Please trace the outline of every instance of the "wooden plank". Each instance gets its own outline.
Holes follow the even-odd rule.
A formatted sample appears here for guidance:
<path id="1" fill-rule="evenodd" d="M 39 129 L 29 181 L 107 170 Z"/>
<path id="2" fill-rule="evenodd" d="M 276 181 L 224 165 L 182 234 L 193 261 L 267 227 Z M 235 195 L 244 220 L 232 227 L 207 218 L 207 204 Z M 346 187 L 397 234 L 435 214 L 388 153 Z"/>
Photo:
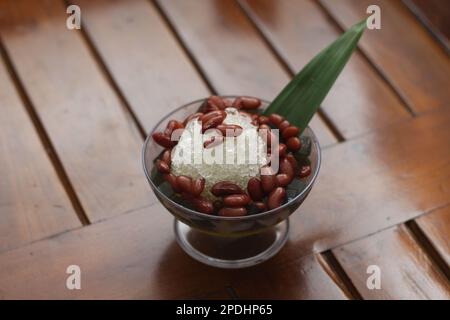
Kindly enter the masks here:
<path id="1" fill-rule="evenodd" d="M 444 35 L 448 38 L 450 37 L 450 23 L 449 19 L 450 13 L 450 7 L 446 1 L 438 0 L 408 0 L 416 5 L 423 13 L 432 24 Z"/>
<path id="2" fill-rule="evenodd" d="M 415 220 L 425 234 L 432 243 L 434 247 L 438 252 L 447 264 L 450 265 L 450 206 L 438 209 L 428 214 L 419 217 Z"/>
<path id="3" fill-rule="evenodd" d="M 406 221 L 450 203 L 450 127 L 450 107 L 405 122 L 389 130 L 364 136 L 327 149 L 323 151 L 323 162 L 317 182 L 309 196 L 298 210 L 291 216 L 292 228 L 291 239 L 298 244 L 297 251 L 311 251 L 322 252 L 336 246 L 399 223 Z M 286 257 L 291 259 L 291 253 L 286 250 Z"/>
<path id="4" fill-rule="evenodd" d="M 9 299 L 31 298 L 35 299 L 62 298 L 95 299 L 175 299 L 208 296 L 213 292 L 218 292 L 233 284 L 241 284 L 245 278 L 252 279 L 256 282 L 267 282 L 267 276 L 271 274 L 271 283 L 283 279 L 283 283 L 289 284 L 289 275 L 286 271 L 293 271 L 295 279 L 295 291 L 284 292 L 284 297 L 321 298 L 339 298 L 339 292 L 333 282 L 321 270 L 317 262 L 311 258 L 302 259 L 287 268 L 277 264 L 277 257 L 265 264 L 245 270 L 225 270 L 206 266 L 193 260 L 179 248 L 174 239 L 171 216 L 159 203 L 155 205 L 32 244 L 0 255 L 0 298 Z M 66 267 L 73 264 L 81 267 L 81 290 L 67 290 L 65 285 L 67 276 Z M 242 286 L 242 297 L 250 298 L 260 295 L 260 292 L 245 291 Z M 272 283 L 268 286 L 281 288 L 279 283 Z"/>
<path id="5" fill-rule="evenodd" d="M 130 1 L 122 0 L 113 2 L 105 0 L 93 1 L 82 0 L 74 2 L 82 8 L 84 26 L 110 72 L 145 129 L 149 131 L 159 120 L 171 110 L 188 102 L 202 98 L 209 95 L 208 89 L 182 49 L 155 9 L 148 0 L 136 0 Z"/>
<path id="6" fill-rule="evenodd" d="M 354 286 L 352 282 L 339 263 L 336 259 L 330 249 L 326 251 L 315 255 L 315 256 L 325 271 L 333 280 L 339 287 L 343 292 L 347 298 L 354 300 L 363 300 L 360 294 Z"/>
<path id="7" fill-rule="evenodd" d="M 443 274 L 433 264 L 427 255 L 416 242 L 408 230 L 403 226 L 398 226 L 342 246 L 332 251 L 358 290 L 365 299 L 450 299 L 450 284 Z M 381 289 L 368 289 L 366 282 L 370 275 L 366 272 L 369 265 L 375 265 L 379 267 L 381 272 Z"/>
<path id="8" fill-rule="evenodd" d="M 338 130 L 346 139 L 368 132 L 407 118 L 410 114 L 392 89 L 385 83 L 362 55 L 357 50 L 352 57 L 322 105 L 322 109 Z M 335 40 L 341 33 L 317 4 L 311 0 L 283 0 L 275 2 L 270 0 L 243 0 L 241 2 L 246 11 L 276 50 L 286 61 L 291 71 L 295 73 L 311 60 L 317 53 Z"/>
<path id="9" fill-rule="evenodd" d="M 339 1 L 321 0 L 321 2 L 339 23 L 346 28 L 359 21 L 366 15 L 366 8 L 370 5 L 379 5 L 381 9 L 381 29 L 366 32 L 360 43 L 360 47 L 366 55 L 386 77 L 414 110 L 419 113 L 441 107 L 447 106 L 450 99 L 450 76 L 450 63 L 447 55 L 402 3 L 398 0 L 394 1 L 380 0 L 347 0 Z"/>
<path id="10" fill-rule="evenodd" d="M 251 269 L 245 269 L 240 271 L 232 283 L 239 298 L 244 299 L 285 299 L 318 300 L 322 299 L 333 300 L 343 300 L 347 298 L 341 290 L 335 285 L 331 285 L 332 281 L 328 275 L 314 256 L 315 255 L 308 255 L 299 259 L 286 263 L 280 263 L 277 258 L 270 260 L 264 264 Z M 323 292 L 324 288 L 327 292 Z"/>
<path id="11" fill-rule="evenodd" d="M 0 61 L 0 108 L 2 115 L 0 119 L 0 224 L 0 251 L 2 251 L 70 229 L 82 226 L 62 185 L 28 116 L 15 88 L 8 75 L 4 64 Z"/>
<path id="12" fill-rule="evenodd" d="M 251 95 L 270 100 L 274 98 L 289 81 L 289 77 L 235 2 L 226 0 L 210 1 L 206 0 L 192 1 L 169 0 L 158 2 L 160 6 L 190 51 L 194 56 L 215 90 L 222 94 Z M 318 136 L 322 145 L 330 145 L 337 141 L 320 118 L 316 116 L 312 121 L 311 126 Z"/>
<path id="13" fill-rule="evenodd" d="M 403 0 L 403 2 L 417 17 L 429 30 L 439 41 L 441 41 L 448 51 L 449 46 L 450 30 L 450 7 L 446 1 L 438 0 Z"/>
<path id="14" fill-rule="evenodd" d="M 38 114 L 55 148 L 87 214 L 92 221 L 103 219 L 137 208 L 143 207 L 154 201 L 144 178 L 140 162 L 140 153 L 142 138 L 93 58 L 77 30 L 70 31 L 66 27 L 65 7 L 60 2 L 54 1 L 42 3 L 24 1 L 1 1 L 0 8 L 3 14 L 0 19 L 0 31 L 6 48 Z"/>

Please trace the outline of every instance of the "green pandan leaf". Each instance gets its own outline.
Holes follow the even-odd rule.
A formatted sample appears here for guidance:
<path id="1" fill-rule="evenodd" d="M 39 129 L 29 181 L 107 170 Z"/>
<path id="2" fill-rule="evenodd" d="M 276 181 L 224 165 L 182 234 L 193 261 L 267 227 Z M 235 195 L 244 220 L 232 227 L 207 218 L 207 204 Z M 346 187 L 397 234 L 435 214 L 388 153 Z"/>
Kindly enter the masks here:
<path id="1" fill-rule="evenodd" d="M 366 19 L 354 25 L 330 45 L 313 58 L 290 82 L 273 101 L 263 113 L 267 115 L 273 113 L 277 113 L 284 116 L 290 123 L 295 125 L 304 130 L 326 96 L 349 59 L 365 29 L 366 25 Z"/>

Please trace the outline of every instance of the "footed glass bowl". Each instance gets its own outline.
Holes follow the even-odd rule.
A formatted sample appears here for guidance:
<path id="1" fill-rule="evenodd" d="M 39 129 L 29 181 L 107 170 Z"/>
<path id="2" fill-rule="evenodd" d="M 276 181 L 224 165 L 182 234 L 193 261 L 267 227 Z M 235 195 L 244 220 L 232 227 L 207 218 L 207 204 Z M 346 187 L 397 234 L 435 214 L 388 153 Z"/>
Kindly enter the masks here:
<path id="1" fill-rule="evenodd" d="M 197 112 L 204 99 L 200 99 L 182 106 L 167 115 L 152 130 L 144 143 L 142 157 L 144 171 L 149 183 L 155 194 L 164 207 L 174 216 L 174 230 L 177 242 L 187 254 L 199 261 L 209 265 L 224 268 L 241 268 L 256 265 L 274 256 L 283 246 L 288 238 L 289 226 L 289 217 L 302 203 L 309 193 L 318 174 L 320 165 L 320 146 L 312 130 L 308 126 L 301 135 L 311 138 L 311 153 L 309 157 L 311 168 L 311 173 L 308 177 L 300 179 L 295 178 L 293 182 L 286 187 L 287 202 L 278 208 L 261 213 L 239 217 L 224 217 L 200 213 L 183 205 L 181 201 L 175 200 L 174 194 L 171 188 L 156 171 L 155 161 L 164 149 L 153 141 L 152 134 L 157 131 L 163 131 L 169 121 L 173 119 L 182 121 L 191 114 Z M 262 100 L 261 112 L 268 106 L 268 102 Z M 234 95 L 225 97 L 235 99 Z"/>

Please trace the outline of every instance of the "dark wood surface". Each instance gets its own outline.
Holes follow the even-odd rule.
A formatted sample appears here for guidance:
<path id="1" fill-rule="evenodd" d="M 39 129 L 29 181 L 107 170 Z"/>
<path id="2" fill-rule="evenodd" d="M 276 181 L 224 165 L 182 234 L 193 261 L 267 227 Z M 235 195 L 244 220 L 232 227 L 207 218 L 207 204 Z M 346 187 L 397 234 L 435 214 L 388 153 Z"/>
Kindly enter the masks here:
<path id="1" fill-rule="evenodd" d="M 450 16 L 450 6 L 447 1 L 439 0 L 402 0 L 405 4 L 428 29 L 431 34 L 439 41 L 440 41 L 447 50 L 449 50 L 450 24 L 450 19 L 447 18 Z"/>
<path id="2" fill-rule="evenodd" d="M 416 219 L 416 222 L 420 227 L 428 236 L 433 245 L 447 264 L 450 264 L 450 236 L 449 238 L 450 230 L 450 206 L 445 206 L 447 207 L 440 208 L 428 214 L 423 215 Z"/>
<path id="3" fill-rule="evenodd" d="M 352 25 L 355 21 L 359 21 L 368 6 L 372 4 L 379 5 L 382 11 L 382 26 L 378 32 L 367 32 L 360 43 L 360 47 L 366 56 L 386 79 L 398 92 L 403 98 L 405 102 L 414 112 L 419 114 L 423 112 L 448 106 L 450 95 L 448 88 L 450 87 L 450 68 L 448 56 L 435 40 L 420 23 L 399 0 L 345 0 L 341 1 L 325 0 L 319 0 L 341 27 L 346 28 Z"/>
<path id="4" fill-rule="evenodd" d="M 0 298 L 139 299 L 185 298 L 228 299 L 270 298 L 281 299 L 449 299 L 450 157 L 449 59 L 440 42 L 402 1 L 310 0 L 160 0 L 73 1 L 82 9 L 82 30 L 66 29 L 66 3 L 62 1 L 0 1 L 1 60 L 0 65 L 0 177 Z M 182 104 L 214 93 L 255 95 L 270 100 L 311 57 L 365 15 L 367 5 L 375 3 L 382 7 L 382 29 L 365 33 L 357 50 L 311 124 L 324 148 L 320 177 L 307 200 L 291 218 L 291 235 L 285 247 L 274 258 L 258 266 L 240 270 L 224 270 L 208 267 L 193 260 L 176 245 L 172 230 L 172 217 L 157 201 L 146 182 L 140 163 L 140 151 L 144 136 L 163 115 Z M 82 290 L 66 290 L 66 267 L 73 263 L 82 267 Z M 382 290 L 369 290 L 366 285 L 368 265 L 379 265 L 382 273 Z M 427 5 L 420 1 L 414 1 L 427 13 Z"/>
<path id="5" fill-rule="evenodd" d="M 51 1 L 43 3 L 22 1 L 1 2 L 1 11 L 6 13 L 0 23 L 1 32 L 3 43 L 21 82 L 26 91 L 37 114 L 51 140 L 80 200 L 82 206 L 90 221 L 96 221 L 151 204 L 146 181 L 142 179 L 142 169 L 140 163 L 140 154 L 142 139 L 132 119 L 108 82 L 79 33 L 69 32 L 65 26 L 65 6 L 60 1 Z M 33 54 L 29 54 L 32 47 Z"/>
<path id="6" fill-rule="evenodd" d="M 409 229 L 404 226 L 395 226 L 366 238 L 335 248 L 333 252 L 345 271 L 349 276 L 364 299 L 450 299 L 450 286 L 445 276 L 432 262 L 415 240 Z M 366 272 L 368 265 L 377 265 L 381 272 L 381 290 L 369 290 L 366 284 L 368 274 Z"/>
<path id="7" fill-rule="evenodd" d="M 378 75 L 376 71 L 360 53 L 356 52 L 328 95 L 323 104 L 323 111 L 336 127 L 345 140 L 373 130 L 378 130 L 385 126 L 405 119 L 411 116 L 391 88 Z M 285 0 L 277 1 L 275 6 L 272 0 L 254 0 L 241 2 L 246 11 L 256 24 L 262 31 L 272 45 L 288 64 L 290 71 L 294 74 L 299 70 L 321 50 L 338 37 L 341 32 L 334 22 L 329 20 L 318 4 L 313 1 L 299 1 Z"/>

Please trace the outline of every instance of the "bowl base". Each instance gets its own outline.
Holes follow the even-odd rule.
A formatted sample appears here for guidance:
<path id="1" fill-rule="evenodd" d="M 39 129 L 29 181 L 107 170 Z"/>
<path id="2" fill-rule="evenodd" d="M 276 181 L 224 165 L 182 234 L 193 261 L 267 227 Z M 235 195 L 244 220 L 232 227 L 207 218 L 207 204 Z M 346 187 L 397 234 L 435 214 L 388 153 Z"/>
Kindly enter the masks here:
<path id="1" fill-rule="evenodd" d="M 177 242 L 185 252 L 193 258 L 201 262 L 215 267 L 231 269 L 242 268 L 253 266 L 263 262 L 274 256 L 284 245 L 287 241 L 289 229 L 289 220 L 287 219 L 274 226 L 259 233 L 241 237 L 220 236 L 208 234 L 193 228 L 175 219 L 174 224 L 174 229 Z"/>

